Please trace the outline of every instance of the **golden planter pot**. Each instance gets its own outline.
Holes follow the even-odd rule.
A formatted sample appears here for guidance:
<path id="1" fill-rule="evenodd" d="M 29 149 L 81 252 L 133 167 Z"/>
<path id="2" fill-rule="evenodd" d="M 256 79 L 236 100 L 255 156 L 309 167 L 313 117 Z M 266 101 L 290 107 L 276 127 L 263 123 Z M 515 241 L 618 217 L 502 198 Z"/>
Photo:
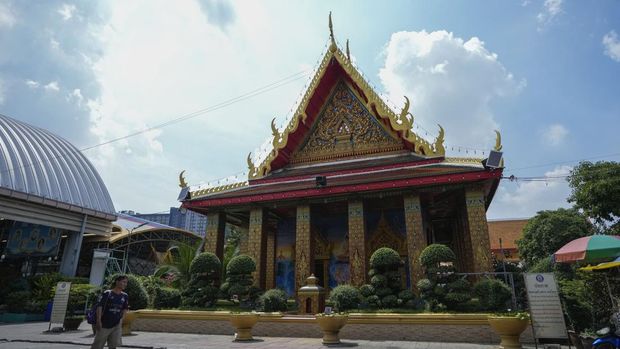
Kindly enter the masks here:
<path id="1" fill-rule="evenodd" d="M 316 316 L 316 320 L 320 327 L 323 332 L 323 344 L 340 344 L 339 331 L 345 326 L 348 320 L 348 315 L 340 315 L 320 316 Z"/>
<path id="2" fill-rule="evenodd" d="M 131 335 L 131 326 L 133 322 L 137 317 L 137 313 L 130 311 L 128 311 L 124 316 L 122 320 L 122 336 Z"/>
<path id="3" fill-rule="evenodd" d="M 230 320 L 231 324 L 235 327 L 237 331 L 235 335 L 235 341 L 249 341 L 253 339 L 251 332 L 253 326 L 257 323 L 259 319 L 259 315 L 254 313 L 242 313 L 238 314 L 230 314 Z"/>
<path id="4" fill-rule="evenodd" d="M 529 320 L 521 319 L 514 317 L 489 316 L 488 319 L 490 325 L 501 338 L 501 342 L 499 348 L 506 349 L 521 349 L 522 347 L 519 339 L 521 334 L 527 327 L 529 323 Z"/>

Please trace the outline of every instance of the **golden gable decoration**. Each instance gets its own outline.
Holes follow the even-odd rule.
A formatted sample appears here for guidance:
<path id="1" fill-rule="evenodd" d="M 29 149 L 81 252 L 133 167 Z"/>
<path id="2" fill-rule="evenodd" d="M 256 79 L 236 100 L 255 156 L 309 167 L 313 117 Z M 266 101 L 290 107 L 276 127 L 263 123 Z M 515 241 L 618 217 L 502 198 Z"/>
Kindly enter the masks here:
<path id="1" fill-rule="evenodd" d="M 292 155 L 291 163 L 298 163 L 325 160 L 335 158 L 401 150 L 405 149 L 401 141 L 397 139 L 397 135 L 390 135 L 376 120 L 368 111 L 345 83 L 341 82 L 337 86 L 322 113 L 315 123 L 313 129 L 301 149 Z"/>
<path id="2" fill-rule="evenodd" d="M 378 249 L 382 247 L 387 247 L 397 251 L 400 256 L 407 256 L 407 249 L 405 237 L 393 231 L 384 214 L 382 212 L 381 217 L 375 230 L 371 233 L 371 237 L 367 241 L 367 259 Z"/>

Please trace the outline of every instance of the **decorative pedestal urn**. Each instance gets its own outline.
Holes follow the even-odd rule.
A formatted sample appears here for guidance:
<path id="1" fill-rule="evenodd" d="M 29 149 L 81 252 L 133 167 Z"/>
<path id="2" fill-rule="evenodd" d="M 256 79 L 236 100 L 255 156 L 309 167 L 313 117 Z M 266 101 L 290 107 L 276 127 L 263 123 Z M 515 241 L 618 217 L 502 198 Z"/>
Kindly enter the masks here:
<path id="1" fill-rule="evenodd" d="M 519 338 L 521 334 L 528 326 L 529 320 L 525 319 L 520 319 L 516 317 L 493 316 L 489 316 L 488 319 L 490 325 L 501 338 L 501 342 L 499 348 L 504 349 L 521 349 L 522 347 Z"/>
<path id="2" fill-rule="evenodd" d="M 123 318 L 122 323 L 122 336 L 131 335 L 131 326 L 133 322 L 137 317 L 137 313 L 130 311 L 128 311 Z"/>
<path id="3" fill-rule="evenodd" d="M 237 331 L 235 335 L 234 341 L 249 341 L 253 339 L 251 332 L 252 328 L 258 321 L 259 315 L 255 313 L 238 313 L 236 314 L 230 314 L 230 320 L 231 324 L 235 327 Z"/>
<path id="4" fill-rule="evenodd" d="M 323 344 L 340 344 L 339 332 L 343 326 L 344 327 L 348 320 L 348 315 L 340 314 L 331 314 L 327 315 L 323 314 L 316 314 L 316 320 L 324 334 L 322 339 Z"/>

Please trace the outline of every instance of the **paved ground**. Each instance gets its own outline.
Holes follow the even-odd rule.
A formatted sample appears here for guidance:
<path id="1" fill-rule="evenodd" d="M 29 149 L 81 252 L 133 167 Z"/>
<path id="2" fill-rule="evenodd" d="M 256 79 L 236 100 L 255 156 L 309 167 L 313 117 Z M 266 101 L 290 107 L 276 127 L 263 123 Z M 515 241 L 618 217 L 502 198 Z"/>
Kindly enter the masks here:
<path id="1" fill-rule="evenodd" d="M 123 337 L 124 348 L 152 349 L 159 348 L 165 349 L 225 348 L 264 349 L 286 348 L 305 349 L 327 348 L 321 344 L 321 339 L 312 338 L 257 337 L 254 342 L 232 342 L 232 336 L 171 333 L 136 332 L 132 335 Z M 93 338 L 89 324 L 83 323 L 78 331 L 73 331 L 61 333 L 45 333 L 48 328 L 48 323 L 36 322 L 38 323 L 14 324 L 0 324 L 0 349 L 19 349 L 34 348 L 57 349 L 88 348 Z M 497 345 L 417 342 L 349 340 L 344 339 L 342 344 L 333 347 L 351 348 L 422 349 L 471 349 L 476 348 L 491 349 L 497 348 Z"/>

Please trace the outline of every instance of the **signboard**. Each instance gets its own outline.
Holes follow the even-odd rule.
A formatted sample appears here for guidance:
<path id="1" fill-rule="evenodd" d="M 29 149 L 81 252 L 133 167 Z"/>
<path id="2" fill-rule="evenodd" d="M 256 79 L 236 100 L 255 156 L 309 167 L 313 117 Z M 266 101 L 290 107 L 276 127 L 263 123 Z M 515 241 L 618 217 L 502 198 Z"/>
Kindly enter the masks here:
<path id="1" fill-rule="evenodd" d="M 63 323 L 65 318 L 66 311 L 68 303 L 71 284 L 70 282 L 59 282 L 56 287 L 55 295 L 53 301 L 53 306 L 50 320 L 50 324 L 53 323 Z"/>
<path id="2" fill-rule="evenodd" d="M 60 231 L 55 228 L 47 226 L 21 222 L 14 222 L 13 226 L 9 229 L 9 237 L 7 242 L 6 253 L 7 257 L 40 256 L 55 256 L 57 253 L 61 236 Z"/>
<path id="3" fill-rule="evenodd" d="M 525 273 L 525 280 L 526 287 L 534 331 L 537 338 L 566 338 L 567 334 L 562 307 L 559 296 L 557 285 L 553 273 Z"/>

